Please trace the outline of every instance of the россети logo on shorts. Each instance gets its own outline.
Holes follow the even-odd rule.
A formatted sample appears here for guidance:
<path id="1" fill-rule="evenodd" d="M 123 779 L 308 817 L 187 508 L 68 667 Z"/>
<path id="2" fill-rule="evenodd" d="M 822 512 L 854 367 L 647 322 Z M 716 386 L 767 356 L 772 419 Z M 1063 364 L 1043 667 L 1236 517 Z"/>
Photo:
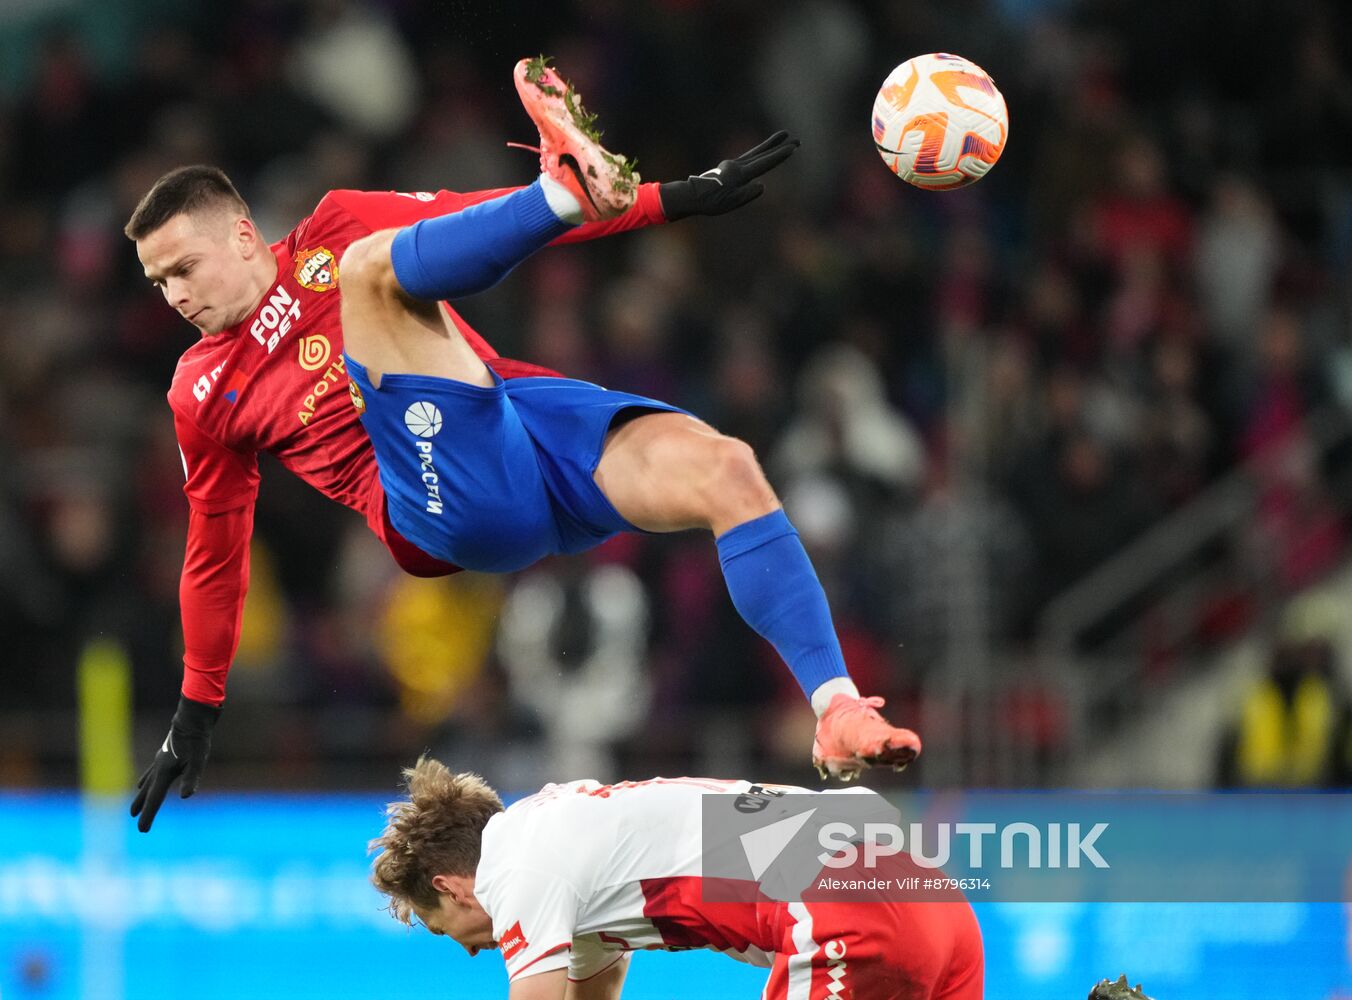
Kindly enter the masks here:
<path id="1" fill-rule="evenodd" d="M 430 439 L 438 434 L 442 428 L 443 422 L 441 411 L 431 402 L 419 399 L 405 410 L 404 421 L 409 432 L 421 439 L 415 445 L 419 466 L 419 475 L 426 493 L 425 512 L 437 515 L 443 515 L 444 505 L 440 489 L 440 476 L 434 464 L 433 445 Z"/>

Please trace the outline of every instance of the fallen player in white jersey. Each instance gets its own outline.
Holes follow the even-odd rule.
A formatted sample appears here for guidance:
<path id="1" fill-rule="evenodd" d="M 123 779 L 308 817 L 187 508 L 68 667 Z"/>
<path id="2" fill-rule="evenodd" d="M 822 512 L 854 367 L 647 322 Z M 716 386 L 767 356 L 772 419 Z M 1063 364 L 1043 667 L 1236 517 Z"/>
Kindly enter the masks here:
<path id="1" fill-rule="evenodd" d="M 608 785 L 589 780 L 550 785 L 504 810 L 499 796 L 476 775 L 455 773 L 426 756 L 405 773 L 410 797 L 390 805 L 388 827 L 370 846 L 378 853 L 371 878 L 397 919 L 452 938 L 473 955 L 484 949 L 499 949 L 507 967 L 510 1000 L 614 1000 L 620 996 L 632 950 L 710 948 L 772 970 L 763 996 L 772 1000 L 817 1000 L 821 997 L 974 999 L 983 996 L 983 960 L 980 933 L 972 908 L 959 894 L 938 901 L 890 898 L 779 901 L 755 890 L 731 893 L 703 877 L 702 799 L 707 795 L 734 796 L 742 812 L 786 793 L 827 796 L 834 793 L 721 779 L 661 778 Z M 897 871 L 913 863 L 899 853 Z"/>

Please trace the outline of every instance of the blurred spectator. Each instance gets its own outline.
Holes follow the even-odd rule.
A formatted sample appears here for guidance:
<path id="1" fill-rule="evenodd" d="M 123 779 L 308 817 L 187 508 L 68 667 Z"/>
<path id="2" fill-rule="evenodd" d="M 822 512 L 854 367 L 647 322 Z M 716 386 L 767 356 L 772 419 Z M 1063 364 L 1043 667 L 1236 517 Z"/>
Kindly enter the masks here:
<path id="1" fill-rule="evenodd" d="M 19 107 L 14 130 L 13 193 L 51 205 L 51 199 L 97 173 L 103 160 L 102 153 L 113 145 L 116 136 L 109 90 L 97 81 L 80 38 L 71 30 L 55 29 L 44 38 L 30 90 Z"/>
<path id="2" fill-rule="evenodd" d="M 416 70 L 410 50 L 383 9 L 347 0 L 315 0 L 306 7 L 310 23 L 291 48 L 290 69 L 294 85 L 341 122 L 347 129 L 368 139 L 389 139 L 399 135 L 414 117 L 418 101 Z"/>
<path id="3" fill-rule="evenodd" d="M 1296 232 L 1306 239 L 1319 240 L 1327 234 L 1322 193 L 1327 180 L 1352 167 L 1352 159 L 1340 143 L 1330 143 L 1327 137 L 1344 133 L 1352 126 L 1352 75 L 1347 70 L 1347 52 L 1338 48 L 1347 44 L 1347 11 L 1340 4 L 1316 5 L 1297 25 L 1281 70 L 1286 83 L 1281 94 L 1264 90 L 1260 134 L 1262 166 L 1284 181 L 1272 187 Z"/>
<path id="4" fill-rule="evenodd" d="M 1084 431 L 1074 431 L 1057 446 L 1049 479 L 1032 485 L 1026 496 L 1024 511 L 1040 564 L 1041 595 L 1045 601 L 1089 573 L 1136 536 L 1149 521 L 1138 478 L 1100 441 Z"/>
<path id="5" fill-rule="evenodd" d="M 707 415 L 711 422 L 723 432 L 747 442 L 762 456 L 769 454 L 784 420 L 789 400 L 783 386 L 770 335 L 763 318 L 757 312 L 734 305 L 726 311 L 721 321 L 720 340 L 713 366 Z"/>
<path id="6" fill-rule="evenodd" d="M 1281 246 L 1271 204 L 1253 184 L 1236 176 L 1221 177 L 1212 191 L 1211 207 L 1202 221 L 1197 248 L 1197 275 L 1202 303 L 1212 330 L 1237 349 L 1250 350 L 1260 318 L 1266 311 L 1280 261 Z"/>
<path id="7" fill-rule="evenodd" d="M 1041 367 L 1050 367 L 1065 361 L 1077 369 L 1088 369 L 1100 361 L 1101 345 L 1097 330 L 1093 329 L 1085 317 L 1081 294 L 1068 270 L 1050 261 L 1043 261 L 1030 281 L 1022 307 L 1021 332 L 1031 343 Z"/>
<path id="8" fill-rule="evenodd" d="M 1150 350 L 1143 402 L 1141 451 L 1143 477 L 1151 484 L 1154 496 L 1165 509 L 1172 509 L 1194 496 L 1206 482 L 1214 466 L 1216 429 L 1198 397 L 1201 359 L 1196 344 L 1179 337 L 1158 338 Z"/>
<path id="9" fill-rule="evenodd" d="M 676 396 L 676 374 L 670 362 L 672 326 L 670 305 L 652 280 L 644 275 L 632 275 L 612 282 L 601 303 L 601 382 L 613 386 L 625 386 L 627 390 L 660 399 L 667 399 Z"/>
<path id="10" fill-rule="evenodd" d="M 1251 542 L 1260 555 L 1263 564 L 1271 567 L 1273 582 L 1284 592 L 1291 593 L 1316 582 L 1337 564 L 1344 554 L 1347 540 L 1346 520 L 1332 501 L 1320 476 L 1315 454 L 1315 446 L 1303 425 L 1294 429 L 1281 445 L 1264 451 L 1253 466 L 1259 489 L 1257 512 Z"/>
<path id="11" fill-rule="evenodd" d="M 888 405 L 877 370 L 859 350 L 844 345 L 830 345 L 811 358 L 798 383 L 802 414 L 790 421 L 772 454 L 769 467 L 776 479 L 786 482 L 813 473 L 830 473 L 844 478 L 850 490 L 901 499 L 914 492 L 923 480 L 925 462 L 922 442 L 904 418 Z"/>
<path id="12" fill-rule="evenodd" d="M 779 126 L 790 129 L 820 151 L 799 175 L 808 192 L 820 198 L 840 171 L 841 119 L 839 111 L 862 71 L 869 40 L 863 16 L 855 6 L 839 0 L 794 0 L 779 7 L 760 43 L 761 51 L 755 74 L 762 104 Z M 885 68 L 876 75 L 878 84 L 887 73 Z"/>
<path id="13" fill-rule="evenodd" d="M 605 782 L 620 777 L 608 748 L 637 729 L 647 712 L 650 681 L 645 670 L 649 617 L 643 585 L 629 568 L 617 563 L 595 564 L 584 557 L 552 559 L 548 565 L 521 577 L 504 602 L 497 650 L 512 686 L 512 697 L 541 719 L 555 781 L 594 776 Z"/>
<path id="14" fill-rule="evenodd" d="M 995 668 L 992 662 L 962 662 L 975 649 L 988 658 L 994 650 L 1007 648 L 1031 609 L 1029 585 L 1033 577 L 1032 549 L 1027 531 L 1007 501 L 978 485 L 953 483 L 939 464 L 933 465 L 924 499 L 914 511 L 886 522 L 879 541 L 881 558 L 869 563 L 888 584 L 886 620 L 891 624 L 891 636 L 904 651 L 906 661 L 922 671 L 948 671 L 979 677 Z"/>
<path id="15" fill-rule="evenodd" d="M 1328 621 L 1330 609 L 1299 602 L 1289 608 L 1265 674 L 1244 693 L 1237 720 L 1221 740 L 1217 782 L 1223 787 L 1271 788 L 1276 787 L 1345 787 L 1352 779 L 1352 708 L 1335 665 L 1334 629 Z"/>
<path id="16" fill-rule="evenodd" d="M 1246 455 L 1259 455 L 1286 442 L 1301 432 L 1305 420 L 1327 403 L 1325 378 L 1309 357 L 1301 317 L 1288 307 L 1275 306 L 1266 313 L 1261 325 L 1255 351 L 1241 375 L 1242 404 L 1246 417 L 1240 429 L 1241 450 Z"/>
<path id="17" fill-rule="evenodd" d="M 382 601 L 378 653 L 397 683 L 402 710 L 410 720 L 425 725 L 443 721 L 451 714 L 462 694 L 484 669 L 494 640 L 493 623 L 502 606 L 501 583 L 494 578 L 475 574 L 460 574 L 449 578 L 425 579 L 402 576 L 394 577 Z"/>
<path id="18" fill-rule="evenodd" d="M 441 726 L 431 731 L 415 730 L 415 738 L 419 746 L 430 746 L 433 754 L 443 760 L 464 762 L 464 766 L 498 778 L 504 786 L 519 789 L 535 789 L 560 777 L 546 751 L 539 718 L 513 698 L 509 681 L 499 668 L 493 667 L 481 673 L 464 692 L 453 712 Z"/>

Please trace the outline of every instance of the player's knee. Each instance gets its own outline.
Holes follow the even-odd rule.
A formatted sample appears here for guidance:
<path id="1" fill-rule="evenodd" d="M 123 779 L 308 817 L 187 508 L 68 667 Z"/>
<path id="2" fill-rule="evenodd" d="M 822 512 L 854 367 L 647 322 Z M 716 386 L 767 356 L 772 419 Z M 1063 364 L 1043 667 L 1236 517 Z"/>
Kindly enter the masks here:
<path id="1" fill-rule="evenodd" d="M 391 246 L 396 230 L 384 230 L 361 238 L 351 243 L 340 259 L 339 271 L 345 295 L 364 292 L 375 294 L 395 294 L 398 290 L 391 255 Z"/>
<path id="2" fill-rule="evenodd" d="M 772 509 L 776 504 L 776 499 L 751 446 L 735 437 L 718 436 L 705 445 L 708 451 L 707 473 L 704 492 L 712 511 L 733 509 L 742 514 L 761 508 Z"/>

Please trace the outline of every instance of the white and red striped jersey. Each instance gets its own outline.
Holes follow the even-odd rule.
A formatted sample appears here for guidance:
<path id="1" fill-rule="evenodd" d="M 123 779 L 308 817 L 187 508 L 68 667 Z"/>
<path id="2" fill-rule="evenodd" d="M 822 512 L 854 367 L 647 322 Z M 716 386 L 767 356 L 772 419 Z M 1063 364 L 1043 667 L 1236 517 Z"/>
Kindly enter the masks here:
<path id="1" fill-rule="evenodd" d="M 511 980 L 566 967 L 572 980 L 583 980 L 599 974 L 631 950 L 711 948 L 756 965 L 769 966 L 778 947 L 785 904 L 766 899 L 744 902 L 707 902 L 701 872 L 703 795 L 759 795 L 809 791 L 788 786 L 759 786 L 747 781 L 698 778 L 658 778 L 608 785 L 590 779 L 550 785 L 492 818 L 484 830 L 475 894 L 493 921 L 493 928 Z"/>

